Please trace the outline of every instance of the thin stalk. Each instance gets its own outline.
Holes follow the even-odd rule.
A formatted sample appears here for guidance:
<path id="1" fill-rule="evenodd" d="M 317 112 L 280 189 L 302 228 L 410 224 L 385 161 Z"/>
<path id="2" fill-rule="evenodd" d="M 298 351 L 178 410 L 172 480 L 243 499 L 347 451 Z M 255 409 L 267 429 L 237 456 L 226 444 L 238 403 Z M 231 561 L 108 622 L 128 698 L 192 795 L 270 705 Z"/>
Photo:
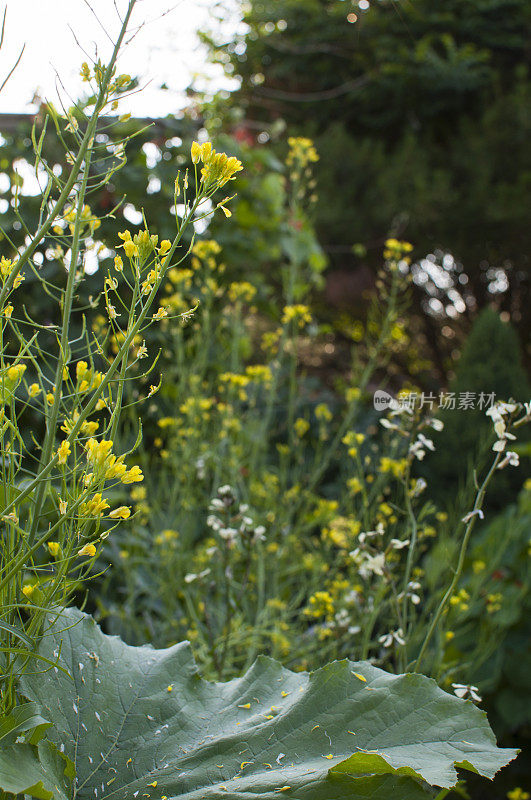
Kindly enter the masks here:
<path id="1" fill-rule="evenodd" d="M 450 599 L 453 595 L 462 573 L 463 568 L 468 545 L 478 514 L 481 510 L 487 487 L 503 454 L 497 453 L 492 465 L 477 493 L 471 516 L 466 526 L 460 549 L 457 566 L 452 580 L 438 607 L 436 612 L 431 622 L 413 668 L 415 672 L 419 671 L 420 666 L 429 643 L 444 611 Z"/>

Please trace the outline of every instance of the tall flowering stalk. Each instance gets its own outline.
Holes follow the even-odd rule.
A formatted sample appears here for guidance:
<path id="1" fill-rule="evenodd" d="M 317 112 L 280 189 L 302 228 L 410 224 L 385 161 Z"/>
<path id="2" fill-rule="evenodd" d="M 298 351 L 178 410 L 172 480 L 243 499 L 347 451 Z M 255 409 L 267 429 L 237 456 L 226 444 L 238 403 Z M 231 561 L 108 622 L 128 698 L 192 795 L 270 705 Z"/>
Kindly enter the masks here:
<path id="1" fill-rule="evenodd" d="M 58 176 L 42 155 L 47 119 L 41 137 L 33 136 L 36 171 L 46 174 L 39 225 L 20 250 L 3 231 L 9 251 L 0 258 L 0 516 L 2 523 L 0 547 L 0 714 L 9 714 L 17 702 L 17 687 L 21 675 L 29 669 L 48 669 L 35 652 L 53 609 L 66 605 L 94 569 L 102 541 L 131 513 L 128 506 L 113 503 L 111 489 L 143 481 L 142 469 L 130 461 L 132 451 L 116 452 L 115 442 L 122 414 L 125 382 L 146 378 L 155 364 L 140 372 L 137 363 L 149 355 L 143 341 L 147 329 L 169 315 L 165 308 L 156 306 L 157 294 L 167 272 L 187 258 L 180 243 L 187 228 L 211 210 L 211 199 L 242 167 L 238 160 L 215 152 L 209 143 L 191 147 L 194 165 L 200 156 L 204 166 L 190 189 L 188 171 L 175 180 L 175 205 L 180 194 L 183 212 L 177 215 L 174 239 L 159 242 L 146 225 L 136 233 L 121 232 L 112 270 L 101 276 L 100 296 L 91 299 L 92 308 L 100 307 L 109 322 L 106 333 L 86 332 L 78 299 L 85 276 L 85 257 L 104 248 L 94 238 L 101 221 L 87 202 L 91 189 L 106 181 L 125 163 L 125 142 L 109 151 L 95 138 L 99 118 L 109 107 L 115 111 L 120 95 L 130 83 L 129 75 L 116 75 L 116 60 L 136 2 L 130 0 L 109 64 L 82 64 L 81 76 L 93 92 L 91 117 L 71 110 L 64 118 L 50 106 L 48 111 L 65 147 L 65 160 L 71 167 L 69 174 Z M 58 309 L 58 326 L 47 326 L 28 318 L 19 294 L 25 278 L 37 280 Z M 53 285 L 45 279 L 34 258 L 38 247 L 47 249 L 66 272 L 66 285 Z M 41 442 L 29 429 L 28 419 L 42 419 L 44 434 Z M 217 205 L 228 214 L 227 197 Z M 16 212 L 27 231 L 20 208 Z M 159 388 L 152 385 L 148 397 Z"/>

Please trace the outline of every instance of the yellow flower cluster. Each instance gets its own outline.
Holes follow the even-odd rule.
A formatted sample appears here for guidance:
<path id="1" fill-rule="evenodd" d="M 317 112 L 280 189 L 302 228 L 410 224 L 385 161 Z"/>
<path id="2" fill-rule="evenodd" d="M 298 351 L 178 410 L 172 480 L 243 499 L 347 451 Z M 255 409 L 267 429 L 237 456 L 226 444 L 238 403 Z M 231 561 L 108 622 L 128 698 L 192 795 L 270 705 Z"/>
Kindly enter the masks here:
<path id="1" fill-rule="evenodd" d="M 224 153 L 217 153 L 212 147 L 211 142 L 206 142 L 201 145 L 197 142 L 193 142 L 191 148 L 191 157 L 194 164 L 202 161 L 204 165 L 201 171 L 202 180 L 206 190 L 214 186 L 221 187 L 231 180 L 235 174 L 243 169 L 241 162 L 235 157 L 229 157 Z"/>
<path id="2" fill-rule="evenodd" d="M 158 244 L 158 236 L 149 234 L 148 230 L 143 230 L 132 236 L 129 230 L 118 233 L 118 237 L 122 240 L 123 244 L 118 246 L 123 248 L 126 255 L 129 259 L 139 258 L 142 262 L 151 254 Z M 163 240 L 159 249 L 160 256 L 168 251 L 172 245 L 167 240 Z M 120 259 L 117 269 L 121 271 L 123 264 Z"/>
<path id="3" fill-rule="evenodd" d="M 289 152 L 285 163 L 289 166 L 296 164 L 304 168 L 309 164 L 319 161 L 319 157 L 312 140 L 305 137 L 288 137 Z"/>
<path id="4" fill-rule="evenodd" d="M 501 593 L 491 593 L 487 595 L 487 612 L 491 614 L 494 613 L 502 608 L 503 596 Z"/>
<path id="5" fill-rule="evenodd" d="M 197 258 L 208 262 L 208 259 L 215 257 L 221 252 L 221 246 L 214 240 L 202 240 L 195 243 L 192 249 L 192 254 Z"/>
<path id="6" fill-rule="evenodd" d="M 93 213 L 90 205 L 86 204 L 82 207 L 80 218 L 82 225 L 88 226 L 88 231 L 92 234 L 101 226 L 101 222 Z M 64 215 L 64 220 L 68 225 L 70 233 L 73 234 L 75 229 L 75 222 L 77 215 L 77 208 L 74 206 L 69 206 Z M 59 235 L 62 233 L 62 229 L 61 225 L 54 225 L 54 232 Z M 71 116 L 71 122 L 75 122 L 74 118 Z"/>
<path id="7" fill-rule="evenodd" d="M 84 393 L 88 391 L 97 389 L 101 384 L 103 380 L 103 374 L 99 371 L 95 371 L 91 369 L 86 361 L 81 360 L 76 365 L 76 391 L 79 393 Z"/>
<path id="8" fill-rule="evenodd" d="M 314 411 L 316 419 L 322 422 L 330 422 L 333 417 L 332 413 L 328 405 L 324 403 L 321 403 L 316 406 Z"/>
<path id="9" fill-rule="evenodd" d="M 408 462 L 406 458 L 400 459 L 393 459 L 384 456 L 380 458 L 379 471 L 383 473 L 391 473 L 395 478 L 399 478 L 403 476 L 407 467 Z"/>
<path id="10" fill-rule="evenodd" d="M 15 267 L 16 262 L 13 261 L 2 256 L 0 259 L 0 279 L 4 284 Z M 25 279 L 24 275 L 20 272 L 16 277 L 13 283 L 13 287 L 14 289 L 18 288 Z"/>
<path id="11" fill-rule="evenodd" d="M 353 432 L 355 431 L 349 431 L 342 439 L 343 444 L 345 444 L 348 448 L 348 454 L 353 458 L 357 457 L 358 451 L 358 445 L 364 442 L 365 437 L 364 434 Z"/>
<path id="12" fill-rule="evenodd" d="M 322 533 L 322 537 L 324 541 L 328 541 L 335 546 L 341 549 L 346 549 L 353 546 L 354 541 L 361 530 L 361 523 L 352 517 L 338 516 L 331 521 L 327 527 L 323 528 Z"/>
<path id="13" fill-rule="evenodd" d="M 256 289 L 253 285 L 246 281 L 236 282 L 231 283 L 228 291 L 229 299 L 233 302 L 240 300 L 244 302 L 251 302 L 256 294 Z"/>
<path id="14" fill-rule="evenodd" d="M 283 310 L 282 323 L 286 324 L 292 321 L 297 321 L 300 328 L 301 328 L 310 323 L 312 320 L 309 307 L 302 304 L 297 304 L 285 306 Z"/>
<path id="15" fill-rule="evenodd" d="M 169 544 L 179 537 L 179 532 L 172 529 L 165 529 L 160 533 L 156 535 L 154 540 L 156 544 L 160 546 Z"/>
<path id="16" fill-rule="evenodd" d="M 309 599 L 309 606 L 304 610 L 304 614 L 309 617 L 317 619 L 323 617 L 330 619 L 332 618 L 335 610 L 334 601 L 331 595 L 328 591 L 316 591 Z"/>
<path id="17" fill-rule="evenodd" d="M 468 602 L 470 598 L 469 593 L 465 589 L 461 589 L 457 594 L 453 595 L 450 599 L 450 605 L 455 608 L 463 612 L 468 610 L 469 606 Z"/>
<path id="18" fill-rule="evenodd" d="M 394 238 L 390 238 L 385 242 L 384 257 L 386 260 L 397 261 L 401 259 L 413 250 L 413 246 L 411 243 L 404 241 L 400 241 Z M 406 257 L 408 264 L 410 259 Z"/>
<path id="19" fill-rule="evenodd" d="M 107 480 L 118 479 L 124 484 L 139 482 L 143 481 L 143 475 L 140 467 L 134 466 L 128 470 L 126 466 L 123 462 L 123 456 L 118 457 L 112 454 L 113 440 L 97 440 L 91 437 L 86 443 L 85 447 L 87 456 L 87 463 L 94 471 L 86 476 L 89 482 L 94 478 Z"/>
<path id="20" fill-rule="evenodd" d="M 247 366 L 245 371 L 247 376 L 254 382 L 262 382 L 266 384 L 270 383 L 272 379 L 272 374 L 270 366 L 257 364 L 258 365 L 251 365 Z"/>

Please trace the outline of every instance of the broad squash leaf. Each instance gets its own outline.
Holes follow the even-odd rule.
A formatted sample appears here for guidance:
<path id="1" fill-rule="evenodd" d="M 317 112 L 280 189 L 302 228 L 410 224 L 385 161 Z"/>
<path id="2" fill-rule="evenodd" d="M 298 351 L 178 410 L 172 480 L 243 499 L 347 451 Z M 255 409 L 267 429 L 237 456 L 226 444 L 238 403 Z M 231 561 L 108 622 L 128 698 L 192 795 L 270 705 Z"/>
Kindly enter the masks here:
<path id="1" fill-rule="evenodd" d="M 70 608 L 60 616 L 44 640 L 40 651 L 48 658 L 58 657 L 73 678 L 55 670 L 25 679 L 24 691 L 37 705 L 43 717 L 55 723 L 48 736 L 76 764 L 76 799 L 81 800 L 131 800 L 143 798 L 177 800 L 249 799 L 276 800 L 281 797 L 303 800 L 426 800 L 427 786 L 450 787 L 457 781 L 455 766 L 463 766 L 490 778 L 516 754 L 514 750 L 499 750 L 484 713 L 469 702 L 444 693 L 433 681 L 415 673 L 395 677 L 367 663 L 335 662 L 313 673 L 292 673 L 270 659 L 260 658 L 242 678 L 221 684 L 205 682 L 199 675 L 188 644 L 179 644 L 165 650 L 128 646 L 117 638 L 103 635 L 91 617 Z"/>

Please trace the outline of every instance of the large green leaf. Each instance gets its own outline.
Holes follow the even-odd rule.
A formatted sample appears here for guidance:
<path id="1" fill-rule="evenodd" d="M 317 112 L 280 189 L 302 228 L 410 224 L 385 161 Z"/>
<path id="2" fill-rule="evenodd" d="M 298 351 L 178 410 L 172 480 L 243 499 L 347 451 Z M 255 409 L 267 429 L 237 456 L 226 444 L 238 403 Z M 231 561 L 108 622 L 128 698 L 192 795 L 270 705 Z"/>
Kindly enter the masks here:
<path id="1" fill-rule="evenodd" d="M 426 784 L 447 788 L 456 782 L 455 765 L 462 765 L 489 777 L 515 756 L 515 751 L 498 749 L 484 714 L 471 703 L 446 694 L 431 680 L 419 675 L 392 676 L 366 663 L 336 662 L 314 673 L 292 673 L 271 660 L 262 657 L 242 678 L 222 684 L 209 683 L 200 678 L 187 643 L 163 650 L 127 646 L 117 638 L 103 635 L 90 616 L 68 609 L 56 623 L 43 642 L 42 653 L 48 657 L 59 656 L 73 679 L 56 670 L 26 679 L 24 691 L 54 725 L 48 735 L 74 761 L 77 773 L 76 799 L 131 800 L 135 798 L 202 800 L 220 798 L 272 800 L 281 796 L 303 800 L 353 800 L 357 798 L 415 800 L 426 798 Z"/>

